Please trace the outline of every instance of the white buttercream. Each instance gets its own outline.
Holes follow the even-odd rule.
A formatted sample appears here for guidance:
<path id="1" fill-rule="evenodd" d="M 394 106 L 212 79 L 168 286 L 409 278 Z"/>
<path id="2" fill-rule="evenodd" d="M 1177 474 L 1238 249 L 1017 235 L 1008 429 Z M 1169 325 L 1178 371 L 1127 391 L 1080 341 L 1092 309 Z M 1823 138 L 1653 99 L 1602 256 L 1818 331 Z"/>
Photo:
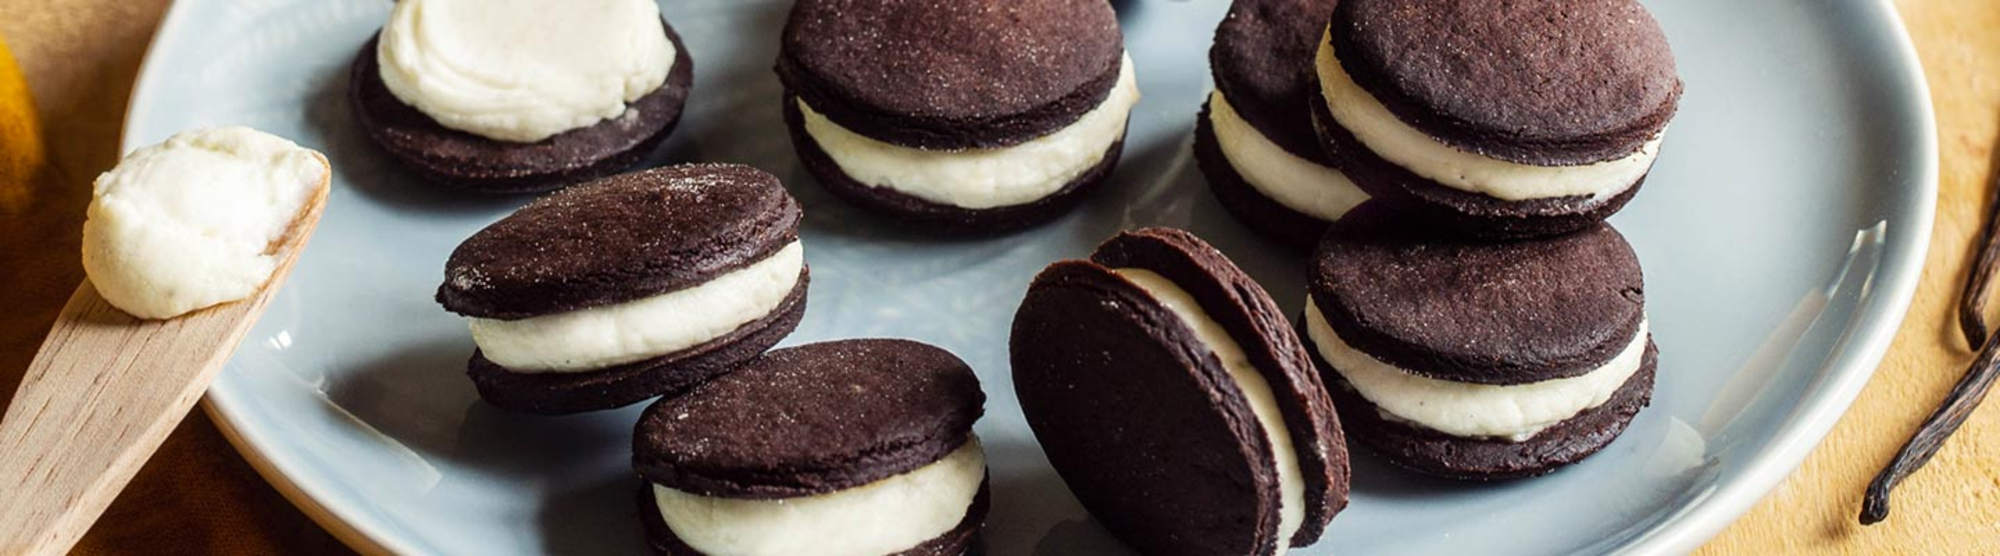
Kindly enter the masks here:
<path id="1" fill-rule="evenodd" d="M 681 541 L 702 554 L 738 556 L 787 556 L 809 554 L 824 556 L 877 556 L 902 552 L 953 530 L 964 519 L 985 477 L 985 458 L 976 437 L 941 460 L 909 472 L 858 487 L 813 496 L 762 500 L 707 497 L 654 485 L 655 501 L 666 524 Z"/>
<path id="2" fill-rule="evenodd" d="M 1118 268 L 1114 272 L 1140 287 L 1176 315 L 1217 358 L 1248 403 L 1271 445 L 1276 464 L 1281 496 L 1281 517 L 1277 533 L 1279 554 L 1283 554 L 1303 521 L 1305 511 L 1303 474 L 1293 441 L 1270 384 L 1251 363 L 1241 347 L 1219 323 L 1213 320 L 1187 292 L 1169 280 L 1151 271 L 1132 268 Z"/>
<path id="3" fill-rule="evenodd" d="M 1600 199 L 1621 193 L 1649 172 L 1664 135 L 1658 135 L 1634 153 L 1617 159 L 1576 166 L 1536 166 L 1507 161 L 1460 150 L 1444 143 L 1400 120 L 1379 100 L 1360 87 L 1343 68 L 1327 38 L 1323 36 L 1316 63 L 1325 102 L 1335 120 L 1375 154 L 1422 177 L 1455 189 L 1511 201 L 1585 195 Z"/>
<path id="4" fill-rule="evenodd" d="M 888 188 L 929 202 L 970 209 L 982 209 L 1027 204 L 1050 196 L 1102 162 L 1112 145 L 1123 137 L 1131 111 L 1140 98 L 1132 62 L 1128 54 L 1123 60 L 1118 80 L 1105 100 L 1073 123 L 1053 133 L 1012 146 L 988 149 L 928 150 L 896 145 L 869 138 L 839 126 L 799 99 L 806 134 L 852 179 L 867 186 Z"/>
<path id="5" fill-rule="evenodd" d="M 1340 171 L 1293 154 L 1274 142 L 1241 117 L 1220 90 L 1212 93 L 1210 99 L 1210 123 L 1224 158 L 1247 183 L 1267 197 L 1295 211 L 1329 222 L 1337 219 L 1370 197 Z"/>
<path id="6" fill-rule="evenodd" d="M 666 35 L 654 0 L 399 0 L 381 33 L 377 53 L 381 78 L 393 95 L 449 128 L 503 141 L 533 142 L 625 114 L 628 104 L 661 87 L 675 62 L 678 51 Z"/>
<path id="7" fill-rule="evenodd" d="M 576 372 L 595 370 L 665 355 L 715 339 L 772 313 L 796 286 L 804 264 L 803 246 L 795 241 L 765 259 L 688 288 L 628 302 L 518 320 L 468 319 L 473 338 L 485 357 L 508 370 L 519 373 Z"/>
<path id="8" fill-rule="evenodd" d="M 1358 393 L 1389 417 L 1455 436 L 1471 438 L 1502 438 L 1517 441 L 1527 440 L 1548 427 L 1606 403 L 1641 368 L 1649 332 L 1648 324 L 1642 321 L 1632 342 L 1605 365 L 1579 376 L 1518 385 L 1487 385 L 1439 380 L 1421 376 L 1379 360 L 1350 346 L 1335 333 L 1315 304 L 1309 302 L 1306 310 L 1308 334 L 1322 358 Z"/>
<path id="9" fill-rule="evenodd" d="M 240 126 L 185 132 L 127 155 L 116 167 L 97 178 L 83 231 L 83 267 L 99 294 L 116 307 L 141 318 L 162 319 L 251 296 L 269 280 L 280 261 L 276 252 L 307 205 L 328 183 L 330 168 L 322 155 L 282 138 Z"/>

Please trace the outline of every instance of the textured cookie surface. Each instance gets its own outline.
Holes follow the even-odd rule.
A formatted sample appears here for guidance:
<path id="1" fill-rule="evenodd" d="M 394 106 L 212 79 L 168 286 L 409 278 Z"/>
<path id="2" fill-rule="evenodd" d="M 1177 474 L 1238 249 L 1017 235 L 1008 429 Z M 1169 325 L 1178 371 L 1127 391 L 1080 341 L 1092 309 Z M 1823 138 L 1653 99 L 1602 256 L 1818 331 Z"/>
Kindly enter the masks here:
<path id="1" fill-rule="evenodd" d="M 963 361 L 940 348 L 904 340 L 844 340 L 774 350 L 680 396 L 662 400 L 644 411 L 634 439 L 634 464 L 641 475 L 656 484 L 701 495 L 740 498 L 787 498 L 842 490 L 901 474 L 934 462 L 963 445 L 983 410 L 984 396 L 974 373 Z"/>
<path id="2" fill-rule="evenodd" d="M 1338 335 L 1358 350 L 1407 371 L 1437 379 L 1484 384 L 1518 384 L 1581 375 L 1604 365 L 1630 344 L 1644 318 L 1643 279 L 1638 259 L 1620 233 L 1601 223 L 1577 233 L 1552 238 L 1498 242 L 1466 239 L 1405 217 L 1374 201 L 1356 208 L 1329 229 L 1312 264 L 1309 286 L 1312 300 Z"/>
<path id="3" fill-rule="evenodd" d="M 1308 103 L 1321 98 L 1316 83 L 1309 78 L 1322 34 L 1337 2 L 1333 0 L 1236 0 L 1216 31 L 1209 57 L 1216 85 L 1243 118 L 1272 141 L 1294 155 L 1310 160 L 1320 160 L 1323 156 L 1308 114 Z"/>
<path id="4" fill-rule="evenodd" d="M 796 240 L 801 208 L 773 175 L 744 165 L 699 164 L 666 167 L 614 176 L 570 188 L 534 202 L 471 236 L 452 253 L 436 298 L 448 310 L 472 317 L 514 319 L 629 301 L 694 286 L 766 258 Z"/>
<path id="5" fill-rule="evenodd" d="M 692 86 L 693 62 L 675 30 L 663 21 L 668 37 L 679 52 L 666 80 L 659 88 L 631 103 L 626 115 L 583 128 L 568 131 L 534 143 L 504 142 L 451 129 L 396 98 L 381 80 L 374 39 L 363 46 L 350 71 L 349 100 L 359 124 L 371 139 L 403 164 L 429 180 L 487 193 L 517 193 L 547 190 L 612 174 L 633 165 L 665 140 L 677 126 Z"/>
<path id="6" fill-rule="evenodd" d="M 1054 264 L 1037 277 L 1015 319 L 1010 343 L 1015 386 L 1027 420 L 1053 466 L 1086 509 L 1117 536 L 1143 553 L 1176 555 L 1268 553 L 1274 547 L 1280 500 L 1271 449 L 1248 405 L 1219 364 L 1194 347 L 1199 340 L 1144 291 L 1093 263 L 1067 261 Z"/>
<path id="7" fill-rule="evenodd" d="M 1308 354 L 1280 309 L 1259 284 L 1216 249 L 1187 231 L 1165 228 L 1149 228 L 1120 234 L 1099 247 L 1090 260 L 1106 268 L 1132 268 L 1150 270 L 1173 282 L 1192 296 L 1210 318 L 1222 326 L 1268 383 L 1296 450 L 1305 490 L 1305 518 L 1295 537 L 1309 542 L 1317 538 L 1325 524 L 1347 504 L 1349 467 L 1338 417 L 1317 378 Z M 1204 344 L 1193 349 L 1208 349 Z"/>
<path id="8" fill-rule="evenodd" d="M 1671 50 L 1659 25 L 1636 0 L 1519 0 L 1508 2 L 1438 2 L 1431 0 L 1342 0 L 1332 19 L 1332 42 L 1343 66 L 1356 82 L 1409 124 L 1459 148 L 1497 158 L 1535 165 L 1572 165 L 1612 159 L 1636 152 L 1671 119 L 1682 91 Z"/>
<path id="9" fill-rule="evenodd" d="M 1181 287 L 1235 340 L 1269 384 L 1297 451 L 1305 492 L 1305 520 L 1293 539 L 1315 540 L 1329 518 L 1346 505 L 1348 466 L 1338 421 L 1295 335 L 1262 289 L 1208 245 L 1179 230 L 1149 229 L 1119 235 L 1101 247 L 1090 261 L 1057 262 L 1037 277 L 1016 317 L 1010 342 L 1016 387 L 1029 423 L 1057 471 L 1092 514 L 1125 541 L 1146 552 L 1168 554 L 1263 553 L 1294 540 L 1276 538 L 1279 504 L 1277 465 L 1271 445 L 1247 399 L 1210 348 L 1169 309 L 1138 286 L 1111 271 L 1115 268 L 1149 269 Z"/>
<path id="10" fill-rule="evenodd" d="M 841 126 L 881 141 L 912 147 L 942 149 L 1007 146 L 1053 132 L 1072 123 L 1104 100 L 1118 77 L 1124 47 L 1116 16 L 1108 2 L 1067 0 L 801 0 L 795 3 L 784 31 L 777 71 L 786 88 Z"/>

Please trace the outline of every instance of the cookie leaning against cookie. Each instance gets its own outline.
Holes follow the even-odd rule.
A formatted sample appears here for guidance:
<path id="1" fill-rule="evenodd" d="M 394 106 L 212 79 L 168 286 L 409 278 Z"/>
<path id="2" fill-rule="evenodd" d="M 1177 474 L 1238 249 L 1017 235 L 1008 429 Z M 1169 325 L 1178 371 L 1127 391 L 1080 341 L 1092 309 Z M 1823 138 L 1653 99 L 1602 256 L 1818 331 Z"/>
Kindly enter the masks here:
<path id="1" fill-rule="evenodd" d="M 677 126 L 692 85 L 692 62 L 676 31 L 662 19 L 652 0 L 588 0 L 553 3 L 542 0 L 401 0 L 381 32 L 360 51 L 350 71 L 349 100 L 358 123 L 370 139 L 411 170 L 429 180 L 485 193 L 519 193 L 549 190 L 615 173 L 632 166 L 665 140 Z"/>
<path id="2" fill-rule="evenodd" d="M 1284 547 L 1315 543 L 1329 520 L 1346 505 L 1350 472 L 1339 421 L 1301 343 L 1266 292 L 1213 247 L 1184 231 L 1155 228 L 1120 234 L 1099 247 L 1089 260 L 1058 261 L 1036 277 L 1014 319 L 1010 344 L 1015 388 L 1028 422 L 1055 470 L 1091 514 L 1124 542 L 1147 554 L 1272 554 Z"/>
<path id="3" fill-rule="evenodd" d="M 991 232 L 1031 226 L 1060 216 L 1109 175 L 1121 153 L 1129 115 L 1139 98 L 1135 76 L 1114 11 L 1107 2 L 1064 0 L 801 0 L 795 3 L 785 28 L 776 70 L 786 90 L 784 109 L 795 147 L 806 168 L 830 191 L 856 205 L 901 221 L 952 231 Z"/>
<path id="4" fill-rule="evenodd" d="M 1322 101 L 1310 103 L 1329 159 L 1371 195 L 1440 226 L 1483 237 L 1547 236 L 1588 228 L 1619 210 L 1635 195 L 1659 154 L 1664 131 L 1676 111 L 1683 89 L 1663 30 L 1637 0 L 1523 0 L 1510 3 L 1413 0 L 1342 0 L 1333 12 L 1314 64 Z"/>
<path id="5" fill-rule="evenodd" d="M 1645 315 L 1643 275 L 1634 252 L 1617 231 L 1601 223 L 1564 236 L 1497 242 L 1456 237 L 1371 200 L 1332 225 L 1311 267 L 1310 295 L 1301 328 L 1350 435 L 1399 465 L 1429 474 L 1466 479 L 1497 479 L 1540 475 L 1585 458 L 1612 442 L 1650 400 L 1658 358 Z"/>
<path id="6" fill-rule="evenodd" d="M 681 396 L 662 400 L 647 409 L 636 428 L 633 448 L 635 469 L 647 482 L 639 504 L 649 546 L 661 555 L 818 556 L 952 556 L 972 549 L 989 507 L 985 456 L 972 427 L 983 412 L 984 395 L 975 374 L 962 360 L 940 348 L 906 340 L 844 340 L 775 350 Z"/>
<path id="7" fill-rule="evenodd" d="M 804 312 L 809 276 L 797 230 L 803 212 L 773 175 L 742 165 L 703 164 L 668 167 L 619 175 L 579 185 L 538 200 L 469 237 L 450 255 L 436 300 L 447 310 L 467 317 L 477 349 L 468 370 L 483 399 L 502 408 L 537 413 L 568 413 L 612 408 L 683 391 L 769 349 L 794 329 Z"/>
<path id="8" fill-rule="evenodd" d="M 1220 205 L 1245 226 L 1269 238 L 1305 252 L 1314 248 L 1328 224 L 1369 197 L 1327 160 L 1311 121 L 1311 104 L 1321 97 L 1309 73 L 1324 27 L 1336 4 L 1335 0 L 1236 0 L 1215 33 L 1210 59 L 1216 89 L 1204 104 L 1196 130 L 1194 156 Z"/>

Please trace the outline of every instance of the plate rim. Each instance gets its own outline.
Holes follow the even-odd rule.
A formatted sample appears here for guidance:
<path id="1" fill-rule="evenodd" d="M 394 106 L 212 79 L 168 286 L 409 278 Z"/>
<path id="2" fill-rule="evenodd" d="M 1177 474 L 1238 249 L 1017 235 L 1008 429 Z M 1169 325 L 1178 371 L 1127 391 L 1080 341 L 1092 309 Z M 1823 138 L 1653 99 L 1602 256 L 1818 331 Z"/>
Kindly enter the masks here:
<path id="1" fill-rule="evenodd" d="M 1636 537 L 1617 551 L 1632 554 L 1679 554 L 1693 551 L 1738 520 L 1795 472 L 1828 435 L 1875 374 L 1903 323 L 1920 283 L 1935 222 L 1940 166 L 1936 118 L 1928 80 L 1907 26 L 1892 0 L 1874 0 L 1860 4 L 1870 25 L 1884 26 L 1892 63 L 1900 68 L 1899 85 L 1908 98 L 1898 113 L 1916 116 L 1913 123 L 1918 140 L 1908 149 L 1915 166 L 1905 179 L 1917 185 L 1905 195 L 1918 200 L 1908 233 L 1890 233 L 1884 245 L 1880 287 L 1855 311 L 1851 342 L 1838 343 L 1790 415 L 1772 434 L 1777 447 L 1757 452 L 1737 476 L 1716 482 L 1712 490 Z M 325 504 L 313 492 L 319 488 L 296 480 L 285 463 L 263 451 L 264 439 L 240 426 L 232 397 L 212 390 L 201 399 L 204 410 L 228 442 L 270 486 L 330 535 L 362 554 L 410 554 L 422 552 L 351 507 Z M 120 153 L 133 151 L 133 128 L 150 114 L 150 106 L 143 102 L 154 83 L 162 82 L 159 53 L 170 49 L 184 25 L 187 0 L 173 0 L 150 40 L 138 70 L 121 125 Z"/>

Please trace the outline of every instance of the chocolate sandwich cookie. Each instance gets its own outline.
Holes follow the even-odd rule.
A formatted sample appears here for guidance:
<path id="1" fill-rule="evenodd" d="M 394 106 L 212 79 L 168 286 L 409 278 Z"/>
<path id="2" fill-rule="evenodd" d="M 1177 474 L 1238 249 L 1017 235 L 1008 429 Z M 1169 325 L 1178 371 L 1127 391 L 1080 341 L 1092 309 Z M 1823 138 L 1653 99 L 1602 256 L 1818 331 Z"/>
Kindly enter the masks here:
<path id="1" fill-rule="evenodd" d="M 1140 97 L 1116 17 L 1109 3 L 1065 0 L 802 0 L 795 3 L 784 31 L 776 71 L 785 87 L 784 108 L 796 149 L 810 172 L 833 193 L 857 205 L 905 222 L 954 231 L 996 231 L 1033 225 L 1058 216 L 1109 175 L 1120 154 L 1129 113 Z"/>
<path id="2" fill-rule="evenodd" d="M 913 341 L 876 339 L 826 342 L 772 351 L 681 396 L 661 400 L 646 410 L 637 427 L 633 448 L 635 469 L 648 482 L 641 496 L 641 516 L 650 547 L 658 554 L 677 556 L 724 554 L 748 556 L 831 555 L 958 555 L 973 546 L 989 507 L 984 453 L 971 427 L 983 412 L 984 395 L 972 369 L 948 351 Z"/>
<path id="3" fill-rule="evenodd" d="M 1310 104 L 1329 159 L 1370 194 L 1426 220 L 1470 234 L 1492 237 L 1544 236 L 1580 230 L 1606 218 L 1629 201 L 1651 169 L 1682 92 L 1672 52 L 1659 25 L 1636 0 L 1535 0 L 1507 4 L 1472 2 L 1435 3 L 1418 0 L 1343 0 L 1334 11 L 1314 63 L 1321 101 Z"/>
<path id="4" fill-rule="evenodd" d="M 1123 233 L 1100 246 L 1090 259 L 1056 262 L 1036 277 L 1014 319 L 1010 344 L 1015 387 L 1027 420 L 1050 462 L 1085 508 L 1124 542 L 1146 554 L 1272 554 L 1282 547 L 1311 545 L 1348 499 L 1349 465 L 1338 418 L 1312 368 L 1305 350 L 1266 291 L 1214 248 L 1185 231 L 1156 228 Z"/>
<path id="5" fill-rule="evenodd" d="M 1465 238 L 1410 219 L 1376 200 L 1356 208 L 1329 229 L 1311 268 L 1310 296 L 1300 328 L 1351 435 L 1397 464 L 1429 474 L 1466 479 L 1494 479 L 1541 475 L 1595 453 L 1621 433 L 1636 413 L 1649 403 L 1657 357 L 1644 310 L 1644 283 L 1638 260 L 1620 233 L 1602 223 L 1562 236 L 1497 242 Z"/>
<path id="6" fill-rule="evenodd" d="M 460 6 L 469 0 L 402 1 L 384 30 L 362 48 L 351 67 L 348 98 L 356 119 L 369 138 L 406 167 L 430 181 L 486 193 L 521 193 L 545 191 L 617 173 L 635 164 L 657 148 L 676 128 L 691 90 L 694 65 L 679 35 L 649 0 L 596 0 L 564 5 L 564 9 L 600 15 L 586 19 L 541 17 L 540 6 L 506 2 Z M 403 22 L 421 17 L 458 23 L 423 25 Z M 452 17 L 471 8 L 487 13 L 479 17 Z M 519 13 L 522 21 L 492 17 L 491 13 Z M 604 40 L 561 42 L 598 34 Z M 621 89 L 604 89 L 607 81 L 623 85 Z M 592 65 L 571 70 L 565 65 Z"/>
<path id="7" fill-rule="evenodd" d="M 1217 87 L 1205 104 L 1196 128 L 1195 159 L 1222 207 L 1254 231 L 1304 251 L 1311 250 L 1328 224 L 1368 197 L 1327 160 L 1311 120 L 1311 104 L 1321 98 L 1311 76 L 1312 61 L 1336 0 L 1236 0 L 1216 31 L 1209 61 Z"/>
<path id="8" fill-rule="evenodd" d="M 614 176 L 576 186 L 536 201 L 468 238 L 449 257 L 436 300 L 447 310 L 467 317 L 477 347 L 468 372 L 484 400 L 506 409 L 551 414 L 607 409 L 685 390 L 769 349 L 795 328 L 804 312 L 809 276 L 797 231 L 802 211 L 774 176 L 745 165 L 700 164 L 668 167 Z"/>

